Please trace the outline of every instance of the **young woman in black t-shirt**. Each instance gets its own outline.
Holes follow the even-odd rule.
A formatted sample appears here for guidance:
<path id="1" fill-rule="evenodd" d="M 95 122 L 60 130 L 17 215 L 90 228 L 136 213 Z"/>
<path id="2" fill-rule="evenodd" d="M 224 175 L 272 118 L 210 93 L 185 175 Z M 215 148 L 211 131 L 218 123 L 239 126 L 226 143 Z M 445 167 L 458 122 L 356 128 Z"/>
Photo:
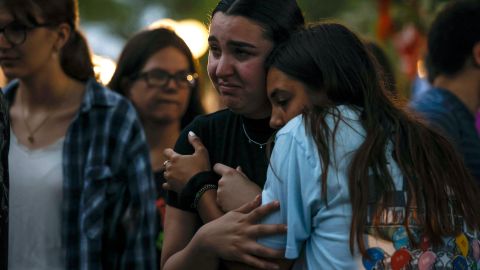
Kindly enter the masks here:
<path id="1" fill-rule="evenodd" d="M 167 180 L 166 188 L 172 190 L 168 195 L 166 212 L 165 235 L 162 259 L 162 269 L 211 269 L 218 266 L 218 258 L 240 261 L 258 267 L 273 266 L 268 261 L 257 257 L 282 256 L 282 252 L 264 248 L 256 244 L 254 235 L 244 246 L 237 249 L 219 249 L 219 252 L 205 251 L 197 253 L 190 248 L 189 243 L 200 225 L 222 216 L 224 212 L 217 204 L 217 187 L 226 181 L 242 179 L 245 184 L 237 191 L 245 193 L 244 200 L 249 201 L 259 193 L 264 183 L 268 164 L 266 147 L 273 133 L 269 126 L 271 108 L 266 95 L 265 85 L 266 71 L 264 62 L 275 45 L 288 38 L 289 34 L 305 23 L 299 8 L 294 0 L 222 0 L 213 11 L 210 28 L 208 73 L 223 102 L 228 109 L 198 118 L 183 131 L 175 147 L 175 151 L 168 149 L 164 152 L 167 158 L 165 176 Z M 274 232 L 283 231 L 284 226 L 267 225 L 264 227 Z M 228 247 L 233 247 L 229 241 L 216 240 Z M 223 178 L 219 184 L 220 176 L 214 172 L 222 174 Z M 247 177 L 254 182 L 247 181 Z"/>

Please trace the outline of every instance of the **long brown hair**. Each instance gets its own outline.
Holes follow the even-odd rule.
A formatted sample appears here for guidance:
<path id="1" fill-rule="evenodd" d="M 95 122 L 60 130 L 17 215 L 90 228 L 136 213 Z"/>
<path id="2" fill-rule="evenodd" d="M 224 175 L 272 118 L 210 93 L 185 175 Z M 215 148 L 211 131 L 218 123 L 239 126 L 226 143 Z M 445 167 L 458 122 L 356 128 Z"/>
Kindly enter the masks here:
<path id="1" fill-rule="evenodd" d="M 368 50 L 357 36 L 344 26 L 334 23 L 320 23 L 306 28 L 293 35 L 289 41 L 279 46 L 274 52 L 269 60 L 269 64 L 303 83 L 313 92 L 325 91 L 329 100 L 329 104 L 316 104 L 304 113 L 307 128 L 315 140 L 324 170 L 321 175 L 322 197 L 326 198 L 328 168 L 331 161 L 329 147 L 333 141 L 336 128 L 330 130 L 325 120 L 327 114 L 335 114 L 335 106 L 344 104 L 360 110 L 360 121 L 366 132 L 365 140 L 353 155 L 348 173 L 350 197 L 352 208 L 352 219 L 350 233 L 350 247 L 352 254 L 356 243 L 363 255 L 366 250 L 363 234 L 366 228 L 369 201 L 373 194 L 376 218 L 387 208 L 385 203 L 392 200 L 392 193 L 395 189 L 393 179 L 387 167 L 386 146 L 390 143 L 394 145 L 393 157 L 403 174 L 407 198 L 406 209 L 421 206 L 425 213 L 420 219 L 420 226 L 433 245 L 440 245 L 442 241 L 441 237 L 457 235 L 460 229 L 451 218 L 452 214 L 462 216 L 468 227 L 477 229 L 480 223 L 479 191 L 463 162 L 450 143 L 440 134 L 428 127 L 399 104 L 385 87 Z M 407 214 L 404 223 L 411 242 L 416 243 L 408 226 L 411 217 Z M 341 117 L 335 117 L 337 125 Z"/>

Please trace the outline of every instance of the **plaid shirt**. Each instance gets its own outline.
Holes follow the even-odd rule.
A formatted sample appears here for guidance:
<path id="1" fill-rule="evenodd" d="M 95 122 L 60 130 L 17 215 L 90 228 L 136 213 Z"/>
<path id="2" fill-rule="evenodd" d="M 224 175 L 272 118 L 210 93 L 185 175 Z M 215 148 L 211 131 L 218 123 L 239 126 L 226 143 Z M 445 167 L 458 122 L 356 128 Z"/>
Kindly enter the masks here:
<path id="1" fill-rule="evenodd" d="M 8 203 L 9 183 L 8 162 L 9 140 L 10 131 L 8 107 L 4 97 L 0 89 L 0 270 L 7 270 L 8 266 Z"/>
<path id="2" fill-rule="evenodd" d="M 65 139 L 63 153 L 63 174 L 62 241 L 65 252 L 65 269 L 156 269 L 156 264 L 154 240 L 155 236 L 155 191 L 145 136 L 134 109 L 130 102 L 100 85 L 92 79 L 87 82 L 85 96 L 78 113 L 68 129 Z M 7 99 L 12 102 L 19 82 L 12 82 L 6 89 Z"/>

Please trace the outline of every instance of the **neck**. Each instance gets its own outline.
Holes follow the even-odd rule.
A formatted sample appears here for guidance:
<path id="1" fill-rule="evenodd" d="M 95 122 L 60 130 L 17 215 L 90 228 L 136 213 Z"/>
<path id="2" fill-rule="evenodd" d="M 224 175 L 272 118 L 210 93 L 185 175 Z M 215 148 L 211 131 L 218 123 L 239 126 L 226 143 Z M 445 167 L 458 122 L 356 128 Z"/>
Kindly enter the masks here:
<path id="1" fill-rule="evenodd" d="M 163 151 L 167 148 L 173 148 L 180 134 L 180 121 L 170 123 L 166 124 L 160 124 L 150 121 L 143 121 L 144 128 L 147 140 L 150 150 L 150 157 L 153 169 L 155 171 L 159 170 L 162 166 L 165 159 L 163 155 Z"/>
<path id="2" fill-rule="evenodd" d="M 453 76 L 440 75 L 434 80 L 433 85 L 437 87 L 445 89 L 457 96 L 468 109 L 472 114 L 476 114 L 480 107 L 480 75 L 479 71 L 473 69 L 469 69 L 464 71 L 457 75 Z"/>
<path id="3" fill-rule="evenodd" d="M 255 111 L 251 112 L 243 113 L 242 115 L 247 118 L 252 119 L 262 119 L 269 118 L 271 114 L 271 105 L 269 101 L 267 99 L 267 103 L 265 103 L 262 107 Z"/>
<path id="4" fill-rule="evenodd" d="M 49 72 L 41 72 L 27 78 L 21 78 L 19 81 L 19 87 L 18 89 L 22 98 L 23 105 L 28 107 L 31 111 L 49 109 L 69 98 L 75 93 L 80 92 L 75 90 L 79 90 L 83 88 L 83 84 L 67 76 L 62 70 L 51 69 L 45 69 Z M 66 91 L 70 92 L 72 95 L 67 95 Z"/>

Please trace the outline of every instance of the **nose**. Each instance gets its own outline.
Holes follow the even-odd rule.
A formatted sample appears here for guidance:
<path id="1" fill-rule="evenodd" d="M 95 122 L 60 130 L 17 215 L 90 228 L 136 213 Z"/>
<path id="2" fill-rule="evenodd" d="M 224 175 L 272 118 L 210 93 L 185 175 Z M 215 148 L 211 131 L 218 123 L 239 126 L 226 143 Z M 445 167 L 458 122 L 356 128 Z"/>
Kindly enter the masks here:
<path id="1" fill-rule="evenodd" d="M 179 86 L 177 82 L 174 78 L 169 78 L 167 84 L 163 86 L 163 88 L 162 90 L 166 93 L 176 93 L 178 90 Z"/>
<path id="2" fill-rule="evenodd" d="M 216 76 L 221 78 L 222 77 L 227 77 L 233 74 L 233 65 L 232 65 L 230 57 L 224 54 L 219 58 L 215 72 Z"/>
<path id="3" fill-rule="evenodd" d="M 283 116 L 280 112 L 278 112 L 273 108 L 272 107 L 272 112 L 269 124 L 271 128 L 275 129 L 279 129 L 285 125 L 285 122 Z"/>

